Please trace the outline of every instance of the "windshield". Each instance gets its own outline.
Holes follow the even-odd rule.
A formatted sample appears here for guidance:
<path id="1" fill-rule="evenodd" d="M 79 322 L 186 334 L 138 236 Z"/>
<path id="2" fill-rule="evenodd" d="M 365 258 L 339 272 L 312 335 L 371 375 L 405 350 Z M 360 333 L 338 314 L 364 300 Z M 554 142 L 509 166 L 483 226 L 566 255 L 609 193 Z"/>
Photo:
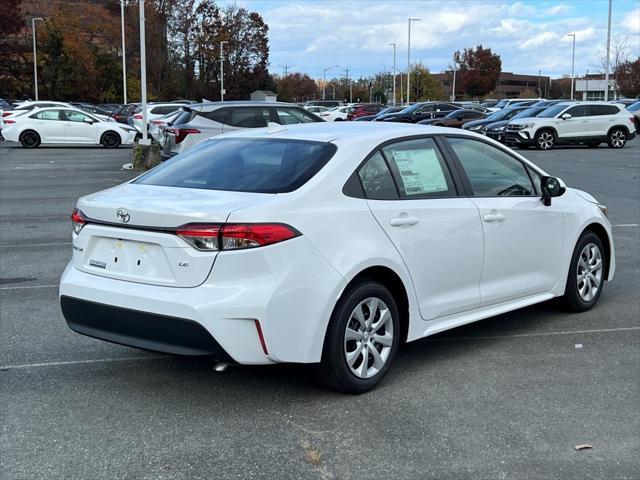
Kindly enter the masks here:
<path id="1" fill-rule="evenodd" d="M 559 114 L 560 113 L 569 106 L 566 104 L 558 104 L 553 106 L 552 106 L 545 110 L 545 111 L 538 115 L 538 117 L 543 118 L 552 118 Z"/>
<path id="2" fill-rule="evenodd" d="M 400 111 L 399 113 L 405 114 L 408 113 L 412 113 L 424 105 L 421 103 L 417 103 L 412 105 L 411 105 Z"/>
<path id="3" fill-rule="evenodd" d="M 495 108 L 504 108 L 509 102 L 509 100 L 507 99 L 502 99 L 504 100 L 500 100 L 495 106 Z"/>
<path id="4" fill-rule="evenodd" d="M 525 118 L 534 117 L 544 110 L 538 107 L 534 107 L 532 108 L 528 108 L 522 111 L 521 111 L 512 117 L 514 119 Z"/>
<path id="5" fill-rule="evenodd" d="M 208 140 L 162 164 L 133 182 L 139 184 L 215 190 L 261 193 L 283 193 L 295 190 L 305 184 L 326 164 L 336 151 L 336 146 L 330 143 L 283 139 L 260 139 L 228 138 Z"/>
<path id="6" fill-rule="evenodd" d="M 491 115 L 484 120 L 487 120 L 498 121 L 510 119 L 518 112 L 521 110 L 517 109 L 504 109 L 496 112 Z"/>

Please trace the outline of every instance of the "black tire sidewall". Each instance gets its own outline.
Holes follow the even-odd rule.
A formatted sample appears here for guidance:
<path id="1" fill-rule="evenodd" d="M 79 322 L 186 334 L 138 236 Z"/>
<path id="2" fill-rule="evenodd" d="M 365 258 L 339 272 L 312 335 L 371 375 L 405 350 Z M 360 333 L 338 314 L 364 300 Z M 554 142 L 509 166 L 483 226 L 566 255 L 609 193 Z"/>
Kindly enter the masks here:
<path id="1" fill-rule="evenodd" d="M 547 129 L 546 130 L 542 130 L 536 133 L 534 137 L 534 140 L 536 149 L 541 150 L 550 150 L 554 147 L 556 142 L 556 138 L 555 134 L 551 131 Z M 540 136 L 545 133 L 548 133 L 552 135 L 553 139 L 553 142 L 550 148 L 546 149 L 544 149 L 540 146 L 538 141 Z"/>
<path id="2" fill-rule="evenodd" d="M 40 145 L 41 141 L 40 137 L 38 133 L 32 130 L 27 130 L 20 135 L 20 141 L 21 145 L 25 148 L 35 148 Z M 24 138 L 27 135 L 34 135 L 36 139 L 36 140 L 33 144 L 29 144 L 25 143 Z"/>
<path id="3" fill-rule="evenodd" d="M 101 144 L 106 148 L 117 148 L 121 144 L 121 140 L 118 134 L 114 132 L 107 132 L 103 135 Z M 115 136 L 116 140 L 115 144 L 109 145 L 107 142 L 107 138 L 111 136 Z"/>
<path id="4" fill-rule="evenodd" d="M 375 281 L 364 281 L 349 288 L 338 303 L 333 313 L 327 330 L 320 369 L 320 379 L 329 387 L 340 392 L 356 394 L 363 393 L 372 389 L 379 383 L 388 372 L 396 354 L 400 340 L 401 333 L 400 329 L 399 312 L 395 300 L 387 288 Z M 355 376 L 349 368 L 344 357 L 344 333 L 352 312 L 359 303 L 369 297 L 376 297 L 384 301 L 391 313 L 394 332 L 394 341 L 388 358 L 382 370 L 372 378 L 362 379 Z"/>
<path id="5" fill-rule="evenodd" d="M 598 301 L 603 289 L 606 278 L 605 274 L 608 267 L 607 260 L 603 244 L 599 236 L 589 231 L 582 234 L 575 247 L 569 269 L 566 285 L 564 298 L 569 308 L 574 311 L 581 312 L 591 309 Z M 578 294 L 576 273 L 580 255 L 584 247 L 589 243 L 593 243 L 597 245 L 601 252 L 603 264 L 603 274 L 601 283 L 597 293 L 591 301 L 585 302 Z"/>
<path id="6" fill-rule="evenodd" d="M 626 134 L 623 129 L 619 128 L 613 128 L 609 133 L 607 137 L 607 143 L 610 148 L 619 149 L 623 148 L 626 144 Z M 612 136 L 618 131 L 622 132 L 625 137 L 625 139 L 623 143 L 620 147 L 617 147 L 613 145 Z"/>

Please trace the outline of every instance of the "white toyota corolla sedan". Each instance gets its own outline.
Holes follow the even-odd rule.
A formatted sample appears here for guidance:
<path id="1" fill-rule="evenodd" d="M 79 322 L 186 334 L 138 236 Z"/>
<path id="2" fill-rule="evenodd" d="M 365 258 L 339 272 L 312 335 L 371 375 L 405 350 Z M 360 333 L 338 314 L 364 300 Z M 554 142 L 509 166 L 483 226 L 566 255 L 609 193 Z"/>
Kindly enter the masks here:
<path id="1" fill-rule="evenodd" d="M 62 144 L 101 145 L 107 148 L 116 148 L 123 144 L 133 144 L 138 131 L 134 128 L 114 122 L 101 119 L 97 116 L 72 107 L 61 107 L 41 108 L 5 118 L 2 134 L 6 141 L 20 142 L 24 148 L 35 148 L 42 144 Z"/>
<path id="2" fill-rule="evenodd" d="M 341 122 L 282 126 L 273 124 L 267 129 L 249 130 L 210 139 L 125 184 L 81 198 L 73 212 L 73 258 L 60 279 L 60 304 L 69 326 L 77 332 L 116 343 L 175 354 L 210 355 L 223 362 L 270 364 L 280 362 L 319 363 L 318 373 L 327 385 L 342 392 L 360 393 L 373 388 L 388 371 L 400 343 L 561 296 L 572 311 L 584 311 L 594 306 L 615 269 L 614 245 L 606 208 L 585 192 L 567 187 L 510 149 L 480 135 L 446 128 L 372 122 Z"/>

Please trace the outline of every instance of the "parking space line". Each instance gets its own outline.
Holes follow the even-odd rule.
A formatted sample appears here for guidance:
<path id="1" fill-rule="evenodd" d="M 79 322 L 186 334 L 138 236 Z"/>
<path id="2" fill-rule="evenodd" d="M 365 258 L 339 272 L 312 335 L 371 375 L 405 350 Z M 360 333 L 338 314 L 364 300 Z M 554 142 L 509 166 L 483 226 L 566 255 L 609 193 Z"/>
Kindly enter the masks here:
<path id="1" fill-rule="evenodd" d="M 611 225 L 614 227 L 640 227 L 640 224 L 614 224 L 616 225 Z"/>
<path id="2" fill-rule="evenodd" d="M 44 246 L 65 245 L 71 245 L 71 242 L 53 242 L 49 243 L 37 243 L 27 244 L 5 245 L 0 245 L 0 248 L 10 248 L 27 247 Z"/>
<path id="3" fill-rule="evenodd" d="M 640 331 L 640 326 L 635 327 L 625 327 L 606 329 L 573 330 L 567 330 L 547 332 L 527 333 L 522 334 L 502 335 L 479 336 L 459 337 L 447 337 L 440 339 L 432 339 L 426 338 L 427 341 L 439 342 L 455 340 L 476 340 L 499 339 L 526 337 L 540 337 L 565 335 L 588 334 L 595 334 L 617 332 Z"/>
<path id="4" fill-rule="evenodd" d="M 0 366 L 0 370 L 21 369 L 54 366 L 76 365 L 83 364 L 108 363 L 116 362 L 137 361 L 151 360 L 155 359 L 168 357 L 168 355 L 160 355 L 156 356 L 133 357 L 121 358 L 116 358 L 94 359 L 69 361 L 51 362 L 24 364 L 10 365 Z"/>
<path id="5" fill-rule="evenodd" d="M 0 290 L 10 290 L 27 289 L 48 288 L 59 287 L 59 284 L 47 284 L 45 285 L 36 285 L 24 286 L 4 287 L 0 287 Z"/>

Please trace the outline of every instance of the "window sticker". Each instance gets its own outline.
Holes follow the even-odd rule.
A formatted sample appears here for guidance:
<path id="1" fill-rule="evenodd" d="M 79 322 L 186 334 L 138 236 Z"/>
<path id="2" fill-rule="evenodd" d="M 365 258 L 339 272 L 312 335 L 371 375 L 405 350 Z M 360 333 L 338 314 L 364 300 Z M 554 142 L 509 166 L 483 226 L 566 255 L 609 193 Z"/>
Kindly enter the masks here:
<path id="1" fill-rule="evenodd" d="M 448 191 L 448 188 L 445 176 L 435 151 L 431 149 L 420 149 L 404 150 L 393 150 L 392 154 L 401 176 L 404 186 L 405 194 L 409 196 L 414 195 L 427 194 L 437 192 Z"/>

